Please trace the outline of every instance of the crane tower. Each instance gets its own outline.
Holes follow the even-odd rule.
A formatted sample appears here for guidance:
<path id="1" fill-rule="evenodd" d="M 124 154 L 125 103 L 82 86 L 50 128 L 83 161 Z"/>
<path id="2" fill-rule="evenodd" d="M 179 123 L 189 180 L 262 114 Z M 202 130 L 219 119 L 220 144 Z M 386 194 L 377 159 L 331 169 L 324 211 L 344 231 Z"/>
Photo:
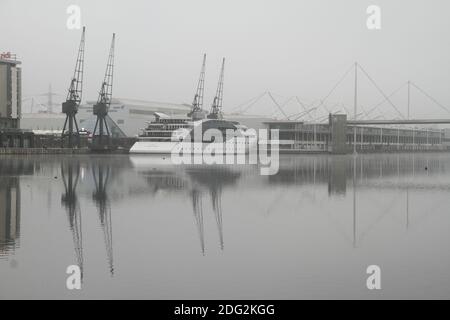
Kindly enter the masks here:
<path id="1" fill-rule="evenodd" d="M 112 96 L 113 77 L 114 61 L 115 38 L 115 34 L 113 34 L 109 55 L 106 69 L 104 79 L 102 83 L 97 102 L 94 106 L 93 110 L 93 114 L 97 116 L 96 123 L 94 128 L 93 135 L 94 144 L 98 146 L 102 146 L 109 145 L 110 131 L 106 120 L 111 102 Z"/>

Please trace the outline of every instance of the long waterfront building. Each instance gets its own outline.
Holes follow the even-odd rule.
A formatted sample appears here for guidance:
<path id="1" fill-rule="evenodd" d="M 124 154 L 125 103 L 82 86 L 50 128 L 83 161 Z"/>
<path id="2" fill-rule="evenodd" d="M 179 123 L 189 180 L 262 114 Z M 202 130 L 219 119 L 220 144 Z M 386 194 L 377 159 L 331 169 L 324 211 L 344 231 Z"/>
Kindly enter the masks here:
<path id="1" fill-rule="evenodd" d="M 279 139 L 279 147 L 282 152 L 326 152 L 338 154 L 351 153 L 354 149 L 354 141 L 356 141 L 356 152 L 407 151 L 445 150 L 450 147 L 450 130 L 446 129 L 445 130 L 432 128 L 421 128 L 402 126 L 371 126 L 353 125 L 347 124 L 347 119 L 346 115 L 330 115 L 328 123 L 312 123 L 300 121 L 269 121 L 265 122 L 268 129 L 278 129 Z"/>

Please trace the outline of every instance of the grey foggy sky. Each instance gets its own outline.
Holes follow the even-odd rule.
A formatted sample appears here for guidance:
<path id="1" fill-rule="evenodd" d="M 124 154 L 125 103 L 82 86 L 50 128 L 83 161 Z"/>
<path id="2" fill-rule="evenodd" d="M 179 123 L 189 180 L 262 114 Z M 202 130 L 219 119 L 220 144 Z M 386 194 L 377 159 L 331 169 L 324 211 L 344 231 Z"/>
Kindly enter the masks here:
<path id="1" fill-rule="evenodd" d="M 46 92 L 51 81 L 54 92 L 65 93 L 74 67 L 76 53 L 81 31 L 66 29 L 67 5 L 74 4 L 81 6 L 81 23 L 87 27 L 86 42 L 85 88 L 83 100 L 95 100 L 103 76 L 112 32 L 117 33 L 114 96 L 159 101 L 191 103 L 193 97 L 203 53 L 208 53 L 206 77 L 205 107 L 209 108 L 215 91 L 222 56 L 226 56 L 224 111 L 230 111 L 241 103 L 267 90 L 285 97 L 297 95 L 307 102 L 324 97 L 353 62 L 358 61 L 388 94 L 410 78 L 444 105 L 450 107 L 450 2 L 446 0 L 380 0 L 376 1 L 356 0 L 180 0 L 76 1 L 46 0 L 42 1 L 0 0 L 0 51 L 11 51 L 18 54 L 23 63 L 23 93 L 30 94 Z M 413 92 L 412 114 L 418 116 L 430 114 L 449 115 Z M 383 99 L 361 74 L 360 104 L 368 108 Z M 382 29 L 377 32 L 366 29 L 366 9 L 370 4 L 380 5 L 382 12 Z M 352 108 L 353 103 L 352 80 L 351 75 L 329 102 L 341 102 Z M 393 98 L 393 102 L 406 114 L 405 95 Z M 382 108 L 390 115 L 396 115 L 386 103 Z M 256 107 L 249 113 L 266 113 Z M 290 106 L 290 113 L 294 113 L 299 106 Z"/>

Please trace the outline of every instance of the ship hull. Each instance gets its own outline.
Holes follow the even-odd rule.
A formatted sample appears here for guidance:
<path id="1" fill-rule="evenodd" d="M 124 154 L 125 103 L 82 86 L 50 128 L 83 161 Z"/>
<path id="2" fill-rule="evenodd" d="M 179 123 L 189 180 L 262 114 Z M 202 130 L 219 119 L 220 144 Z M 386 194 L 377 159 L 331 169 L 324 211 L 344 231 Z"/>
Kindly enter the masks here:
<path id="1" fill-rule="evenodd" d="M 196 142 L 192 143 L 180 142 L 163 142 L 141 141 L 136 142 L 132 147 L 129 152 L 135 154 L 170 154 L 174 153 L 201 154 L 207 153 L 208 154 L 214 153 L 215 154 L 245 154 L 249 152 L 249 150 L 257 145 L 256 139 L 250 139 L 245 142 L 241 142 L 213 143 L 208 143 Z"/>

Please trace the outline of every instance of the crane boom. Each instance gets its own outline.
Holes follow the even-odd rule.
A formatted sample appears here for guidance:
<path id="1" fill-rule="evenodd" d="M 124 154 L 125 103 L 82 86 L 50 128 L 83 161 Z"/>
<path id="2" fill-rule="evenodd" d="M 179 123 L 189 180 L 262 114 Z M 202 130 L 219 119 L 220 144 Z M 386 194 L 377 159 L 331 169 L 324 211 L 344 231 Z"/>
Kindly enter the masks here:
<path id="1" fill-rule="evenodd" d="M 114 60 L 115 38 L 115 33 L 113 36 L 109 54 L 108 59 L 107 65 L 104 78 L 98 98 L 97 103 L 103 103 L 109 107 L 111 102 L 112 96 L 113 77 L 114 65 Z"/>
<path id="2" fill-rule="evenodd" d="M 85 26 L 83 29 L 78 52 L 74 74 L 71 80 L 66 100 L 62 105 L 62 112 L 67 115 L 62 132 L 62 146 L 64 146 L 65 138 L 68 138 L 68 147 L 73 148 L 73 138 L 77 137 L 77 145 L 79 148 L 80 142 L 78 124 L 76 120 L 76 115 L 78 111 L 79 105 L 81 103 L 83 82 L 84 64 L 85 42 Z"/>
<path id="3" fill-rule="evenodd" d="M 223 91 L 224 75 L 225 57 L 224 59 L 223 57 L 221 70 L 219 78 L 218 85 L 214 99 L 211 107 L 211 111 L 209 115 L 208 114 L 208 118 L 213 119 L 221 119 L 223 118 L 222 111 Z"/>
<path id="4" fill-rule="evenodd" d="M 68 93 L 66 100 L 70 101 L 74 101 L 78 104 L 81 103 L 83 82 L 84 66 L 85 41 L 85 27 L 83 27 L 82 36 L 80 42 L 74 74 L 69 88 Z"/>
<path id="5" fill-rule="evenodd" d="M 205 79 L 206 57 L 206 53 L 205 55 L 204 53 L 202 66 L 195 96 L 192 105 L 192 109 L 188 116 L 195 120 L 203 119 L 205 115 L 203 109 L 204 86 Z"/>

